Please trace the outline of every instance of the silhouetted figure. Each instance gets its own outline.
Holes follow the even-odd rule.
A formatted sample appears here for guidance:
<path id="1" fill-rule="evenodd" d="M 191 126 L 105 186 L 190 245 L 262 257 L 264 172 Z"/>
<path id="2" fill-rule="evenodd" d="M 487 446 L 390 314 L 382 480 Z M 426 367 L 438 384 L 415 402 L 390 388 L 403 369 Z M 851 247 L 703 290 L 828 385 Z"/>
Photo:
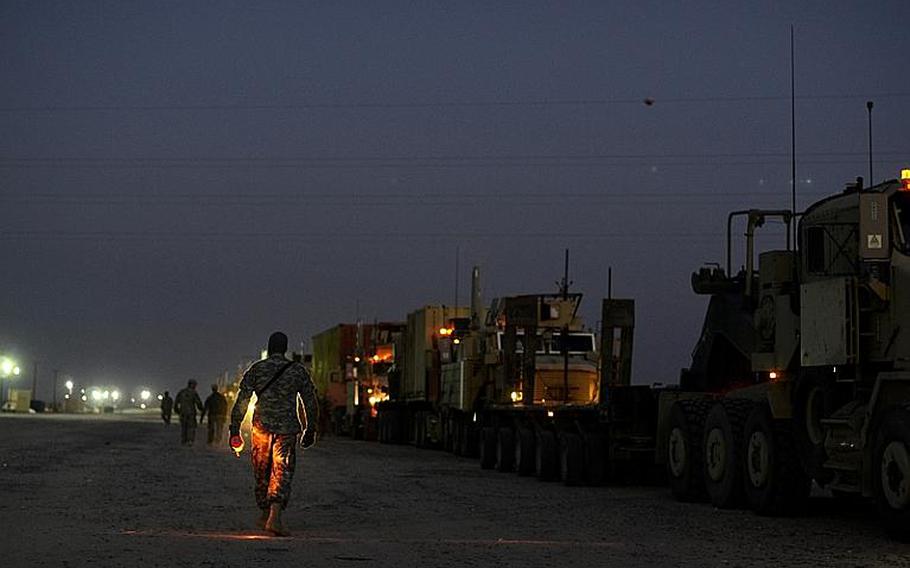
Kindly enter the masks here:
<path id="1" fill-rule="evenodd" d="M 281 537 L 288 534 L 281 521 L 281 514 L 288 504 L 296 461 L 296 447 L 302 428 L 298 412 L 299 400 L 303 400 L 306 415 L 303 426 L 302 447 L 307 448 L 315 444 L 318 419 L 318 407 L 316 391 L 307 369 L 301 363 L 286 360 L 287 336 L 279 331 L 269 337 L 267 358 L 253 364 L 245 373 L 240 384 L 238 396 L 232 411 L 230 431 L 232 439 L 240 436 L 240 428 L 253 393 L 257 393 L 257 403 L 252 417 L 251 456 L 255 479 L 255 497 L 261 512 L 257 525 Z"/>
<path id="2" fill-rule="evenodd" d="M 196 410 L 203 411 L 204 407 L 196 390 L 197 381 L 191 379 L 188 382 L 188 386 L 180 391 L 176 395 L 174 403 L 174 410 L 177 414 L 180 420 L 181 428 L 181 443 L 185 445 L 194 445 L 197 422 L 196 419 Z"/>
<path id="3" fill-rule="evenodd" d="M 228 412 L 228 405 L 227 400 L 223 395 L 218 392 L 218 384 L 212 384 L 212 394 L 208 396 L 205 402 L 200 422 L 205 420 L 206 415 L 208 415 L 207 444 L 220 443 L 223 441 L 224 428 Z"/>
<path id="4" fill-rule="evenodd" d="M 161 409 L 161 416 L 163 421 L 166 425 L 170 425 L 171 421 L 172 412 L 174 401 L 169 395 L 169 391 L 165 391 L 162 398 L 160 407 Z"/>

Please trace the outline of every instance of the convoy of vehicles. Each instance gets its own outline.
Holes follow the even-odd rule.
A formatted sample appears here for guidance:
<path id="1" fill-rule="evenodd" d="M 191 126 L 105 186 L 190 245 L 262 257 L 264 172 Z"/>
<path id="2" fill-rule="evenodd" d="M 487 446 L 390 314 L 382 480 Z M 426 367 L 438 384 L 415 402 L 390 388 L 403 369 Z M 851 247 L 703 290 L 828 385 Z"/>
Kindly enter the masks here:
<path id="1" fill-rule="evenodd" d="M 439 448 L 479 459 L 481 467 L 575 484 L 595 485 L 624 478 L 665 477 L 675 497 L 683 501 L 707 500 L 718 508 L 749 507 L 761 515 L 792 514 L 804 507 L 812 481 L 838 495 L 859 495 L 874 499 L 889 530 L 904 534 L 910 529 L 910 334 L 905 330 L 910 320 L 910 169 L 899 179 L 863 189 L 861 179 L 842 192 L 820 200 L 798 215 L 788 210 L 746 210 L 732 213 L 727 220 L 727 267 L 709 266 L 692 274 L 693 291 L 709 298 L 704 324 L 689 367 L 681 372 L 678 385 L 663 387 L 631 384 L 634 302 L 628 299 L 603 299 L 600 334 L 587 331 L 577 315 L 582 295 L 569 292 L 567 274 L 558 293 L 500 297 L 485 308 L 480 299 L 479 272 L 474 268 L 471 309 L 430 306 L 412 313 L 395 347 L 387 400 L 371 406 L 377 415 L 379 440 Z M 755 231 L 773 217 L 788 223 L 786 248 L 755 253 Z M 731 267 L 732 225 L 741 218 L 745 220 L 745 266 L 734 275 Z"/>

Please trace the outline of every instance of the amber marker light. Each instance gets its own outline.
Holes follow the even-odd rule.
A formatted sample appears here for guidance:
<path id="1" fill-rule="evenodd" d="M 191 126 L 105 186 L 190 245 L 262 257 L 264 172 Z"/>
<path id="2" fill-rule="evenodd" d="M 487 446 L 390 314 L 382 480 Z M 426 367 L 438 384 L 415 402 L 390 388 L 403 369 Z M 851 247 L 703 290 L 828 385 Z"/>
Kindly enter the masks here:
<path id="1" fill-rule="evenodd" d="M 901 170 L 901 190 L 906 191 L 910 191 L 910 168 Z"/>

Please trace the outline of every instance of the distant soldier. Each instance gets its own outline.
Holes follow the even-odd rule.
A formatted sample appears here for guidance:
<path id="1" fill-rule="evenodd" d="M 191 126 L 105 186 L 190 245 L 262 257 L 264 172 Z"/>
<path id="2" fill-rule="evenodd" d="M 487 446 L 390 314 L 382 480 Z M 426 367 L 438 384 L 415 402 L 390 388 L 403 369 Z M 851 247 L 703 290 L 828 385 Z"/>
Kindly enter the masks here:
<path id="1" fill-rule="evenodd" d="M 197 381 L 190 379 L 187 387 L 178 392 L 175 398 L 174 405 L 174 410 L 179 416 L 181 427 L 181 443 L 185 445 L 193 445 L 195 439 L 196 425 L 196 410 L 203 411 L 204 407 L 196 390 Z"/>
<path id="2" fill-rule="evenodd" d="M 161 416 L 163 421 L 166 425 L 170 425 L 171 421 L 172 411 L 174 401 L 169 395 L 169 391 L 165 391 L 162 398 L 160 407 L 161 409 Z"/>
<path id="3" fill-rule="evenodd" d="M 278 536 L 289 534 L 283 526 L 281 515 L 289 500 L 296 461 L 296 447 L 301 431 L 305 431 L 300 442 L 303 448 L 308 448 L 315 444 L 318 419 L 318 406 L 315 388 L 308 372 L 302 364 L 285 359 L 288 337 L 279 331 L 269 337 L 267 358 L 253 364 L 243 376 L 232 412 L 230 430 L 232 447 L 241 446 L 240 428 L 253 392 L 258 397 L 252 420 L 251 455 L 255 479 L 255 497 L 261 512 L 257 525 Z M 298 411 L 301 398 L 305 409 L 303 429 Z"/>
<path id="4" fill-rule="evenodd" d="M 224 428 L 227 417 L 228 409 L 227 399 L 223 395 L 219 393 L 217 384 L 212 384 L 212 394 L 208 396 L 205 402 L 200 422 L 205 420 L 206 415 L 208 415 L 207 444 L 221 443 L 223 439 Z"/>

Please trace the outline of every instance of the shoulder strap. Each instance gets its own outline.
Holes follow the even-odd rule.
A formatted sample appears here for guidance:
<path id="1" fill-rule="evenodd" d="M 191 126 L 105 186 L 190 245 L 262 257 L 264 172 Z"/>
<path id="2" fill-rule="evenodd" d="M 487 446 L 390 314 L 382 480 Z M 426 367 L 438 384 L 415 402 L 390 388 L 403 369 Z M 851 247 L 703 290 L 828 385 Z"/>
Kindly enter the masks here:
<path id="1" fill-rule="evenodd" d="M 290 361 L 285 365 L 260 389 L 256 392 L 257 396 L 261 396 L 278 378 L 280 378 L 289 367 L 294 364 L 294 361 Z"/>

